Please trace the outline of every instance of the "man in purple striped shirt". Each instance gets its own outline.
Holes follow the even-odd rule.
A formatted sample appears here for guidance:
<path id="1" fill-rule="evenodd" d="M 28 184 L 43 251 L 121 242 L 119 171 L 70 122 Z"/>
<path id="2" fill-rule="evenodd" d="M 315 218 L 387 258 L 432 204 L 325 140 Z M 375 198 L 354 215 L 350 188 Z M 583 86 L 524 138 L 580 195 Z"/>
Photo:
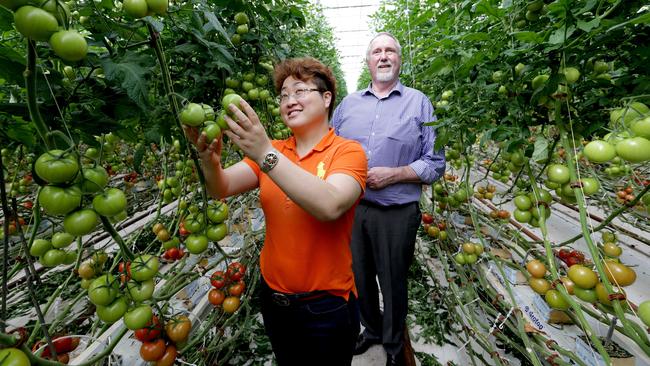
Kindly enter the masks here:
<path id="1" fill-rule="evenodd" d="M 371 41 L 365 56 L 372 80 L 368 88 L 348 95 L 337 108 L 331 121 L 337 135 L 361 142 L 368 159 L 367 191 L 356 211 L 351 244 L 356 285 L 358 290 L 362 323 L 365 329 L 358 339 L 355 354 L 362 354 L 373 344 L 382 343 L 387 355 L 387 365 L 404 365 L 404 334 L 408 303 L 407 274 L 414 255 L 415 240 L 421 217 L 419 207 L 422 184 L 430 184 L 442 176 L 445 169 L 444 151 L 433 152 L 435 133 L 433 128 L 424 124 L 435 120 L 433 105 L 422 92 L 405 86 L 399 80 L 401 61 L 401 46 L 394 36 L 386 32 L 377 34 Z M 384 306 L 382 315 L 379 306 L 379 292 L 376 276 L 379 280 Z"/>

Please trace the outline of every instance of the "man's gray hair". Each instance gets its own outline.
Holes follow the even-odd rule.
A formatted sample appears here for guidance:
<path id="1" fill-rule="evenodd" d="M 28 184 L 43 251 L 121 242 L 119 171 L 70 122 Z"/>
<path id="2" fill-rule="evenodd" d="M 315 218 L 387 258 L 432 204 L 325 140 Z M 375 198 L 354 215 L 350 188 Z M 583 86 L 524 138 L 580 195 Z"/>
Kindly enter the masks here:
<path id="1" fill-rule="evenodd" d="M 402 56 L 402 51 L 401 53 L 402 48 L 400 43 L 398 39 L 395 36 L 388 32 L 379 32 L 371 39 L 368 45 L 366 53 L 366 62 L 369 58 L 369 57 L 371 50 L 372 43 L 373 43 L 375 39 L 381 36 L 387 36 L 393 39 L 396 43 L 398 56 L 401 58 Z"/>

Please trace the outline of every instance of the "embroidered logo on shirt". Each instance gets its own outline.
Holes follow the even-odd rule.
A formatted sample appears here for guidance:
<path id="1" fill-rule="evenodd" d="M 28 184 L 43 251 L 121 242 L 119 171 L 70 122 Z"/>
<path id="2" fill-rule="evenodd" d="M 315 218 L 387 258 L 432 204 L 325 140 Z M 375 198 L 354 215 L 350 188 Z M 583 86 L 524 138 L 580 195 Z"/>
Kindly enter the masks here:
<path id="1" fill-rule="evenodd" d="M 324 168 L 325 165 L 323 161 L 322 161 L 318 163 L 317 168 L 317 174 L 318 178 L 323 179 L 326 172 Z"/>

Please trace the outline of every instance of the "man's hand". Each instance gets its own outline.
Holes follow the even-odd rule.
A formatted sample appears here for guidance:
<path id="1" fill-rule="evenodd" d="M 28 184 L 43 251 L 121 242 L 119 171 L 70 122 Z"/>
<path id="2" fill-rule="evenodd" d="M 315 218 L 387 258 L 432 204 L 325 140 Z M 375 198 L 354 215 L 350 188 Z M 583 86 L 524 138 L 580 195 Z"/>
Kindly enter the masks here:
<path id="1" fill-rule="evenodd" d="M 396 171 L 400 168 L 380 167 L 374 167 L 368 170 L 366 185 L 367 184 L 368 188 L 375 189 L 381 189 L 396 182 Z"/>

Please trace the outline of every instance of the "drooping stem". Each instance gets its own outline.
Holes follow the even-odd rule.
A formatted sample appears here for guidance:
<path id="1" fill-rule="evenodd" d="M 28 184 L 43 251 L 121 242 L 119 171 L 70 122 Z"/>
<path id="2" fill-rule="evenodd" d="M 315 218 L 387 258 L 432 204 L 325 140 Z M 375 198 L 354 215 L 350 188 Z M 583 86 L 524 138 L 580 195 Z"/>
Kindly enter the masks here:
<path id="1" fill-rule="evenodd" d="M 37 57 L 36 52 L 35 41 L 28 39 L 27 50 L 27 65 L 24 74 L 26 83 L 27 99 L 27 105 L 31 119 L 35 126 L 38 134 L 48 150 L 52 147 L 52 141 L 48 134 L 48 129 L 40 113 L 38 106 L 36 92 L 37 92 L 36 81 L 37 74 L 36 69 L 36 61 Z"/>

